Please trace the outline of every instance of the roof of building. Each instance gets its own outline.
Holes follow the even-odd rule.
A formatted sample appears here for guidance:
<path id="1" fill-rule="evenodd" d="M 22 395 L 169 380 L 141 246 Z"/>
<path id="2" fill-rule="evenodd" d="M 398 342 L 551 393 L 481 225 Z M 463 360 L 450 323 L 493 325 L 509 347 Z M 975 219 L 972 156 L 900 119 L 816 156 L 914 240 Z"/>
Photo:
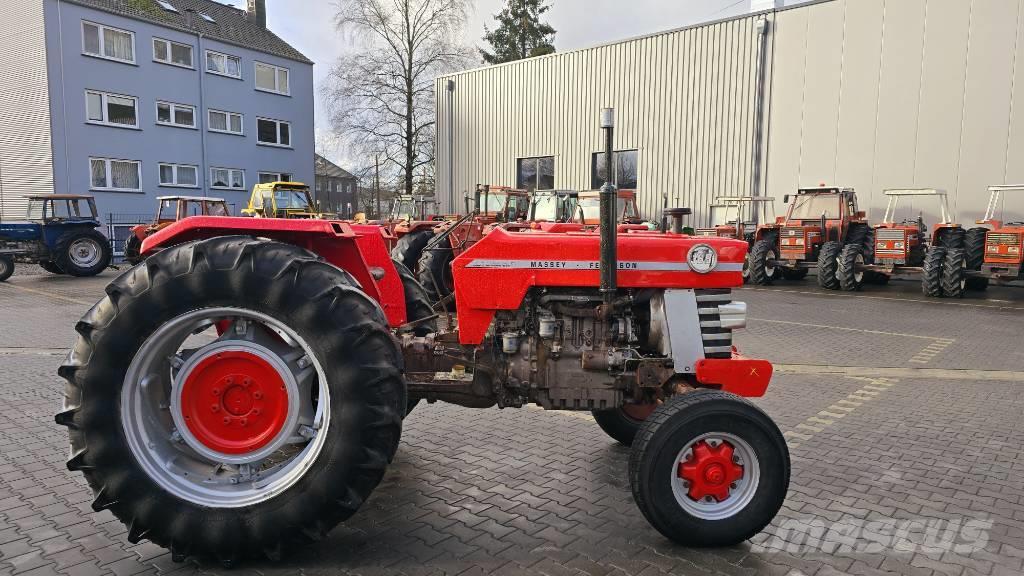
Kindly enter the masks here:
<path id="1" fill-rule="evenodd" d="M 263 27 L 241 9 L 211 0 L 161 0 L 173 7 L 176 11 L 167 10 L 154 0 L 64 0 L 72 3 L 135 19 L 141 20 L 191 33 L 201 33 L 205 36 L 218 41 L 285 58 L 311 64 L 311 60 L 268 29 Z M 208 15 L 212 22 L 201 16 Z"/>
<path id="2" fill-rule="evenodd" d="M 357 178 L 352 174 L 345 170 L 318 154 L 315 154 L 315 176 L 321 176 L 353 179 Z"/>

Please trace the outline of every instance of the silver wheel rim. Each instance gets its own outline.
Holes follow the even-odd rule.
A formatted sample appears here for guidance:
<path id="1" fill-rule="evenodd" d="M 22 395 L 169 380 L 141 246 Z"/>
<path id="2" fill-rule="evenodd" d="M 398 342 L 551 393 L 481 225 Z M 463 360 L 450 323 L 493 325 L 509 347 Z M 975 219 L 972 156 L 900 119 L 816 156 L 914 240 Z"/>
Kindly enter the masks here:
<path id="1" fill-rule="evenodd" d="M 674 465 L 670 471 L 672 491 L 677 502 L 684 511 L 694 517 L 705 520 L 720 520 L 732 517 L 744 509 L 754 498 L 759 484 L 760 470 L 758 460 L 754 451 L 748 442 L 730 433 L 710 432 L 701 435 L 687 442 L 684 448 L 677 454 Z M 718 501 L 713 498 L 696 500 L 689 496 L 689 483 L 679 475 L 678 466 L 692 456 L 692 448 L 701 441 L 716 446 L 723 442 L 728 442 L 733 448 L 734 462 L 743 467 L 743 476 L 733 483 L 726 500 Z"/>
<path id="2" fill-rule="evenodd" d="M 102 250 L 96 240 L 91 238 L 81 238 L 73 241 L 69 248 L 69 257 L 71 261 L 76 267 L 85 268 L 89 268 L 98 264 L 101 258 Z"/>
<path id="3" fill-rule="evenodd" d="M 777 258 L 776 254 L 773 250 L 769 250 L 766 254 L 766 261 L 764 266 L 765 272 L 767 277 L 773 277 L 776 273 L 776 268 L 773 263 Z"/>
<path id="4" fill-rule="evenodd" d="M 864 274 L 863 269 L 859 268 L 864 264 L 864 260 L 863 255 L 857 254 L 854 260 L 854 272 L 853 276 L 856 283 L 859 284 L 862 282 Z"/>
<path id="5" fill-rule="evenodd" d="M 305 341 L 283 323 L 265 314 L 238 308 L 205 308 L 183 314 L 160 326 L 142 345 L 129 366 L 121 392 L 121 424 L 133 456 L 147 475 L 163 489 L 179 498 L 198 505 L 220 508 L 234 508 L 252 505 L 271 499 L 292 486 L 307 473 L 321 453 L 330 423 L 330 396 L 322 366 Z M 201 442 L 185 423 L 181 400 L 183 383 L 200 362 L 214 355 L 239 350 L 265 360 L 280 376 L 288 398 L 288 413 L 278 433 L 265 445 L 243 454 L 223 453 Z M 221 336 L 213 332 L 216 321 L 231 322 Z"/>

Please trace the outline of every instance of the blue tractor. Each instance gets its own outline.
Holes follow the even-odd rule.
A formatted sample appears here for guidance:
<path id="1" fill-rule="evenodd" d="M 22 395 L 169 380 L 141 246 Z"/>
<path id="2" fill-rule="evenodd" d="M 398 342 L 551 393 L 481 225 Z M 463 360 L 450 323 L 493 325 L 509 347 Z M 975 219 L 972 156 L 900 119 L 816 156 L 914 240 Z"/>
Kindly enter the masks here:
<path id="1" fill-rule="evenodd" d="M 97 215 L 94 198 L 90 196 L 54 194 L 29 196 L 27 216 L 23 221 L 0 221 L 0 281 L 4 281 L 13 274 L 15 262 L 36 263 L 50 273 L 83 277 L 97 275 L 110 265 L 112 253 L 110 242 L 97 228 L 101 225 Z"/>

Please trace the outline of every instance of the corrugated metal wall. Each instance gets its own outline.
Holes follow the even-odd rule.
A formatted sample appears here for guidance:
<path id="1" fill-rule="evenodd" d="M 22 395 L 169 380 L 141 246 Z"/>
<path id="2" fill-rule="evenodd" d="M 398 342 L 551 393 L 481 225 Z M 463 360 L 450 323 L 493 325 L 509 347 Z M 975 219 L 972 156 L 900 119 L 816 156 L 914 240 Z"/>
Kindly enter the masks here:
<path id="1" fill-rule="evenodd" d="M 1024 0 L 831 0 L 784 9 L 767 16 L 771 20 L 768 59 L 768 134 L 764 142 L 767 161 L 764 193 L 780 198 L 798 187 L 826 182 L 856 187 L 863 205 L 875 219 L 882 217 L 885 187 L 936 187 L 951 192 L 951 204 L 961 221 L 975 220 L 985 208 L 988 184 L 1024 183 Z M 700 214 L 714 196 L 749 192 L 757 16 L 744 18 L 454 75 L 438 80 L 438 192 L 444 198 L 448 190 L 448 133 L 453 135 L 454 192 L 458 199 L 477 182 L 515 185 L 515 158 L 546 155 L 556 156 L 556 188 L 583 189 L 590 187 L 590 154 L 600 149 L 599 108 L 612 105 L 619 112 L 617 149 L 639 148 L 640 193 L 646 215 L 657 216 L 663 191 L 672 195 L 671 204 L 691 206 Z M 1006 218 L 1021 219 L 1024 197 L 1006 203 Z M 927 216 L 935 216 L 934 206 L 921 205 Z M 446 80 L 455 80 L 455 92 L 446 92 Z M 448 97 L 453 96 L 451 119 L 448 114 Z"/>
<path id="2" fill-rule="evenodd" d="M 873 218 L 880 218 L 885 204 L 882 189 L 904 187 L 931 187 L 949 190 L 952 207 L 961 221 L 974 221 L 985 209 L 988 184 L 1024 183 L 1024 82 L 1015 82 L 1024 78 L 1024 0 L 838 0 L 778 12 L 770 122 L 768 189 L 777 196 L 800 185 L 812 185 L 825 181 L 857 188 L 862 205 L 870 205 Z M 1007 217 L 1024 215 L 1023 197 L 1006 203 Z M 914 207 L 934 217 L 938 211 L 930 203 Z"/>
<path id="3" fill-rule="evenodd" d="M 617 116 L 616 149 L 638 149 L 640 206 L 647 215 L 660 214 L 663 193 L 667 193 L 673 206 L 706 206 L 716 195 L 748 193 L 750 188 L 758 18 L 753 16 L 594 48 L 461 73 L 437 80 L 439 125 L 437 145 L 438 195 L 446 202 L 448 189 L 448 131 L 452 131 L 454 200 L 461 209 L 463 194 L 471 193 L 477 183 L 515 185 L 517 157 L 555 156 L 555 188 L 586 190 L 591 186 L 591 154 L 602 150 L 599 109 L 614 106 Z M 455 82 L 454 92 L 445 88 L 449 79 Z"/>
<path id="4" fill-rule="evenodd" d="M 0 218 L 22 218 L 25 214 L 26 203 L 24 196 L 30 193 L 53 193 L 53 175 L 44 24 L 42 0 L 4 0 L 0 5 L 0 22 L 4 23 L 0 38 Z"/>

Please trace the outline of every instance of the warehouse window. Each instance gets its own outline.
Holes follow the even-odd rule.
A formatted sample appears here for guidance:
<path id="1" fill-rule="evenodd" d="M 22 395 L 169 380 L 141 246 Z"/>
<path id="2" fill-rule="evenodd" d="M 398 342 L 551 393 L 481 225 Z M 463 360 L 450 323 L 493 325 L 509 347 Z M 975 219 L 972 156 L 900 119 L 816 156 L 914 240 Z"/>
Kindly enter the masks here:
<path id="1" fill-rule="evenodd" d="M 86 91 L 87 111 L 87 122 L 95 124 L 100 124 L 117 127 L 138 128 L 137 99 L 133 97 L 94 91 Z"/>
<path id="2" fill-rule="evenodd" d="M 121 191 L 141 191 L 141 162 L 137 161 L 119 160 L 100 158 L 90 158 L 90 188 L 96 190 Z"/>
<path id="3" fill-rule="evenodd" d="M 153 38 L 153 44 L 154 60 L 163 63 L 193 69 L 193 48 L 191 45 L 183 44 L 159 38 Z"/>
<path id="4" fill-rule="evenodd" d="M 160 186 L 179 187 L 194 188 L 198 187 L 197 172 L 198 174 L 197 166 L 193 165 L 183 165 L 164 163 L 159 163 L 159 178 Z"/>
<path id="5" fill-rule="evenodd" d="M 83 43 L 83 54 L 96 57 L 128 63 L 135 63 L 134 51 L 135 45 L 134 33 L 86 21 L 82 21 Z"/>
<path id="6" fill-rule="evenodd" d="M 613 152 L 613 164 L 615 172 L 613 182 L 619 189 L 625 189 L 636 190 L 638 183 L 638 150 L 622 150 Z M 606 182 L 605 167 L 605 153 L 593 153 L 592 158 L 592 189 L 599 189 Z"/>
<path id="7" fill-rule="evenodd" d="M 157 109 L 157 123 L 172 126 L 191 128 L 195 128 L 195 108 L 192 106 L 172 103 L 168 102 L 158 101 L 156 105 Z"/>
<path id="8" fill-rule="evenodd" d="M 290 123 L 271 119 L 261 118 L 257 118 L 257 140 L 259 144 L 286 147 L 290 147 Z"/>
<path id="9" fill-rule="evenodd" d="M 244 171 L 240 169 L 218 168 L 215 167 L 211 169 L 211 187 L 223 189 L 244 189 Z"/>
<path id="10" fill-rule="evenodd" d="M 554 156 L 543 156 L 545 157 L 522 158 L 517 160 L 517 171 L 516 188 L 530 190 L 545 190 L 554 188 L 554 175 L 555 165 Z"/>

